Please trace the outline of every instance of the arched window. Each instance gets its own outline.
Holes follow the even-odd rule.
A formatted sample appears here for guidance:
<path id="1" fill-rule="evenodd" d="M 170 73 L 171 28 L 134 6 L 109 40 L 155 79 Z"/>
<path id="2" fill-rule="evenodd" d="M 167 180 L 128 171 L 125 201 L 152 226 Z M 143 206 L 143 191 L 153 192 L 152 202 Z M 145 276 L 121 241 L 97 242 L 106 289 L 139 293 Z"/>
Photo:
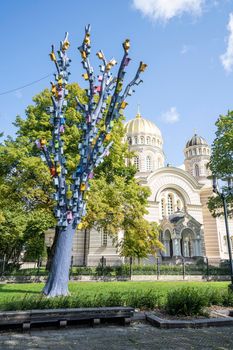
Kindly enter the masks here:
<path id="1" fill-rule="evenodd" d="M 199 148 L 199 149 L 199 153 L 201 156 L 202 152 L 201 148 Z"/>
<path id="2" fill-rule="evenodd" d="M 108 239 L 107 232 L 106 231 L 102 231 L 102 246 L 107 246 L 107 237 Z"/>
<path id="3" fill-rule="evenodd" d="M 156 141 L 154 137 L 152 140 L 152 144 L 155 145 L 155 141 Z"/>
<path id="4" fill-rule="evenodd" d="M 151 140 L 149 136 L 146 138 L 146 144 L 150 144 L 151 142 Z"/>
<path id="5" fill-rule="evenodd" d="M 132 138 L 130 137 L 128 137 L 128 142 L 131 146 L 132 142 Z"/>
<path id="6" fill-rule="evenodd" d="M 161 200 L 161 214 L 163 218 L 165 215 L 165 200 L 163 197 Z"/>
<path id="7" fill-rule="evenodd" d="M 138 138 L 136 137 L 134 137 L 134 143 L 137 144 L 138 144 Z"/>
<path id="8" fill-rule="evenodd" d="M 195 176 L 198 177 L 200 176 L 199 166 L 196 164 L 195 165 Z"/>
<path id="9" fill-rule="evenodd" d="M 189 156 L 192 156 L 192 152 L 193 151 L 189 150 Z"/>
<path id="10" fill-rule="evenodd" d="M 168 194 L 168 202 L 167 200 L 168 206 L 168 215 L 174 214 L 173 213 L 173 199 L 171 194 Z"/>
<path id="11" fill-rule="evenodd" d="M 146 169 L 147 171 L 151 171 L 152 167 L 152 163 L 151 158 L 152 157 L 148 156 L 146 158 Z"/>
<path id="12" fill-rule="evenodd" d="M 192 155 L 196 155 L 196 149 L 193 149 L 192 153 L 194 154 Z"/>
<path id="13" fill-rule="evenodd" d="M 136 167 L 138 171 L 139 169 L 139 158 L 140 157 L 136 156 L 134 158 L 134 164 Z"/>
<path id="14" fill-rule="evenodd" d="M 203 153 L 205 156 L 206 152 L 206 148 L 203 149 Z"/>
<path id="15" fill-rule="evenodd" d="M 182 208 L 181 200 L 179 198 L 177 201 L 177 210 L 181 210 Z"/>
<path id="16" fill-rule="evenodd" d="M 141 142 L 140 140 L 141 144 L 144 144 L 144 137 L 143 136 L 140 138 Z"/>

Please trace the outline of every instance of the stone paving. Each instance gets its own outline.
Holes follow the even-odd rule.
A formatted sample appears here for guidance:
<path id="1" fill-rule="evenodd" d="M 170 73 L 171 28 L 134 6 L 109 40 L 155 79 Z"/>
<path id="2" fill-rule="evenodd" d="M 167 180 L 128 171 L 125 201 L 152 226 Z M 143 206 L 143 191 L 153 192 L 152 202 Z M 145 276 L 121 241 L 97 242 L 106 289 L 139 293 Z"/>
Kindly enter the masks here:
<path id="1" fill-rule="evenodd" d="M 86 327 L 46 330 L 35 329 L 30 331 L 30 333 L 4 332 L 0 333 L 0 350 L 32 350 L 36 349 L 43 350 L 122 350 L 154 349 L 165 350 L 181 350 L 196 349 L 200 350 L 204 349 L 213 350 L 233 350 L 233 327 L 194 329 L 184 329 L 162 330 L 143 323 L 135 323 L 128 327 L 107 325 L 94 328 Z"/>

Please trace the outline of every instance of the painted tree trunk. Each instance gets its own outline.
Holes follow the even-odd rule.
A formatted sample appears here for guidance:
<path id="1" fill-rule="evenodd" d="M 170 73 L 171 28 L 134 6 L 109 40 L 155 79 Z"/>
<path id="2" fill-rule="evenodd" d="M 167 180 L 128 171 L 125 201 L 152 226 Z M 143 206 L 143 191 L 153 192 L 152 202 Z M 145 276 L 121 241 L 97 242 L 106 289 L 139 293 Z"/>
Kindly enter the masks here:
<path id="1" fill-rule="evenodd" d="M 61 296 L 65 296 L 69 295 L 68 284 L 69 278 L 69 274 L 71 259 L 72 248 L 73 238 L 75 231 L 72 221 L 65 230 L 60 230 L 58 237 L 54 256 L 48 279 L 44 288 L 43 293 L 49 297 Z"/>

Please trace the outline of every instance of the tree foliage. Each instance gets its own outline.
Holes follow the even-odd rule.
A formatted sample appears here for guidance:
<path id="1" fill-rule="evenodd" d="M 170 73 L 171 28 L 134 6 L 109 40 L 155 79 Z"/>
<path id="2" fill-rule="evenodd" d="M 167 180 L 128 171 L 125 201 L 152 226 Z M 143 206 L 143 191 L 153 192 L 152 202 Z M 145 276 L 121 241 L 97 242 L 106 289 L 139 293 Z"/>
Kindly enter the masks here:
<path id="1" fill-rule="evenodd" d="M 216 137 L 212 145 L 212 151 L 210 163 L 209 165 L 212 172 L 215 175 L 220 179 L 226 179 L 233 176 L 233 111 L 228 111 L 227 116 L 221 115 L 215 124 L 217 128 Z M 208 206 L 213 215 L 216 216 L 222 215 L 222 202 L 220 197 L 212 196 L 209 200 Z M 227 198 L 228 204 L 229 215 L 233 215 L 233 197 L 232 195 Z"/>

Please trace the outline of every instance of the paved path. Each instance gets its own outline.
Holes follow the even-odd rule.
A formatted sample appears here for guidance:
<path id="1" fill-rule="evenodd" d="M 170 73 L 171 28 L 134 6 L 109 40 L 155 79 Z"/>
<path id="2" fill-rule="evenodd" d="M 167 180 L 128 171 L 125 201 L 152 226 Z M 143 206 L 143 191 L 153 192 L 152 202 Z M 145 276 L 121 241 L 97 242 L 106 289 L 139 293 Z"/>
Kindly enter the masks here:
<path id="1" fill-rule="evenodd" d="M 161 330 L 145 324 L 140 323 L 134 324 L 129 327 L 111 326 L 105 326 L 93 328 L 70 328 L 58 330 L 33 330 L 29 333 L 0 333 L 0 349 L 3 350 L 32 350 L 36 349 L 43 350 L 136 350 L 142 349 L 171 350 L 187 350 L 185 349 L 200 350 L 204 349 L 213 350 L 233 350 L 233 327 L 216 328 L 172 330 Z"/>

